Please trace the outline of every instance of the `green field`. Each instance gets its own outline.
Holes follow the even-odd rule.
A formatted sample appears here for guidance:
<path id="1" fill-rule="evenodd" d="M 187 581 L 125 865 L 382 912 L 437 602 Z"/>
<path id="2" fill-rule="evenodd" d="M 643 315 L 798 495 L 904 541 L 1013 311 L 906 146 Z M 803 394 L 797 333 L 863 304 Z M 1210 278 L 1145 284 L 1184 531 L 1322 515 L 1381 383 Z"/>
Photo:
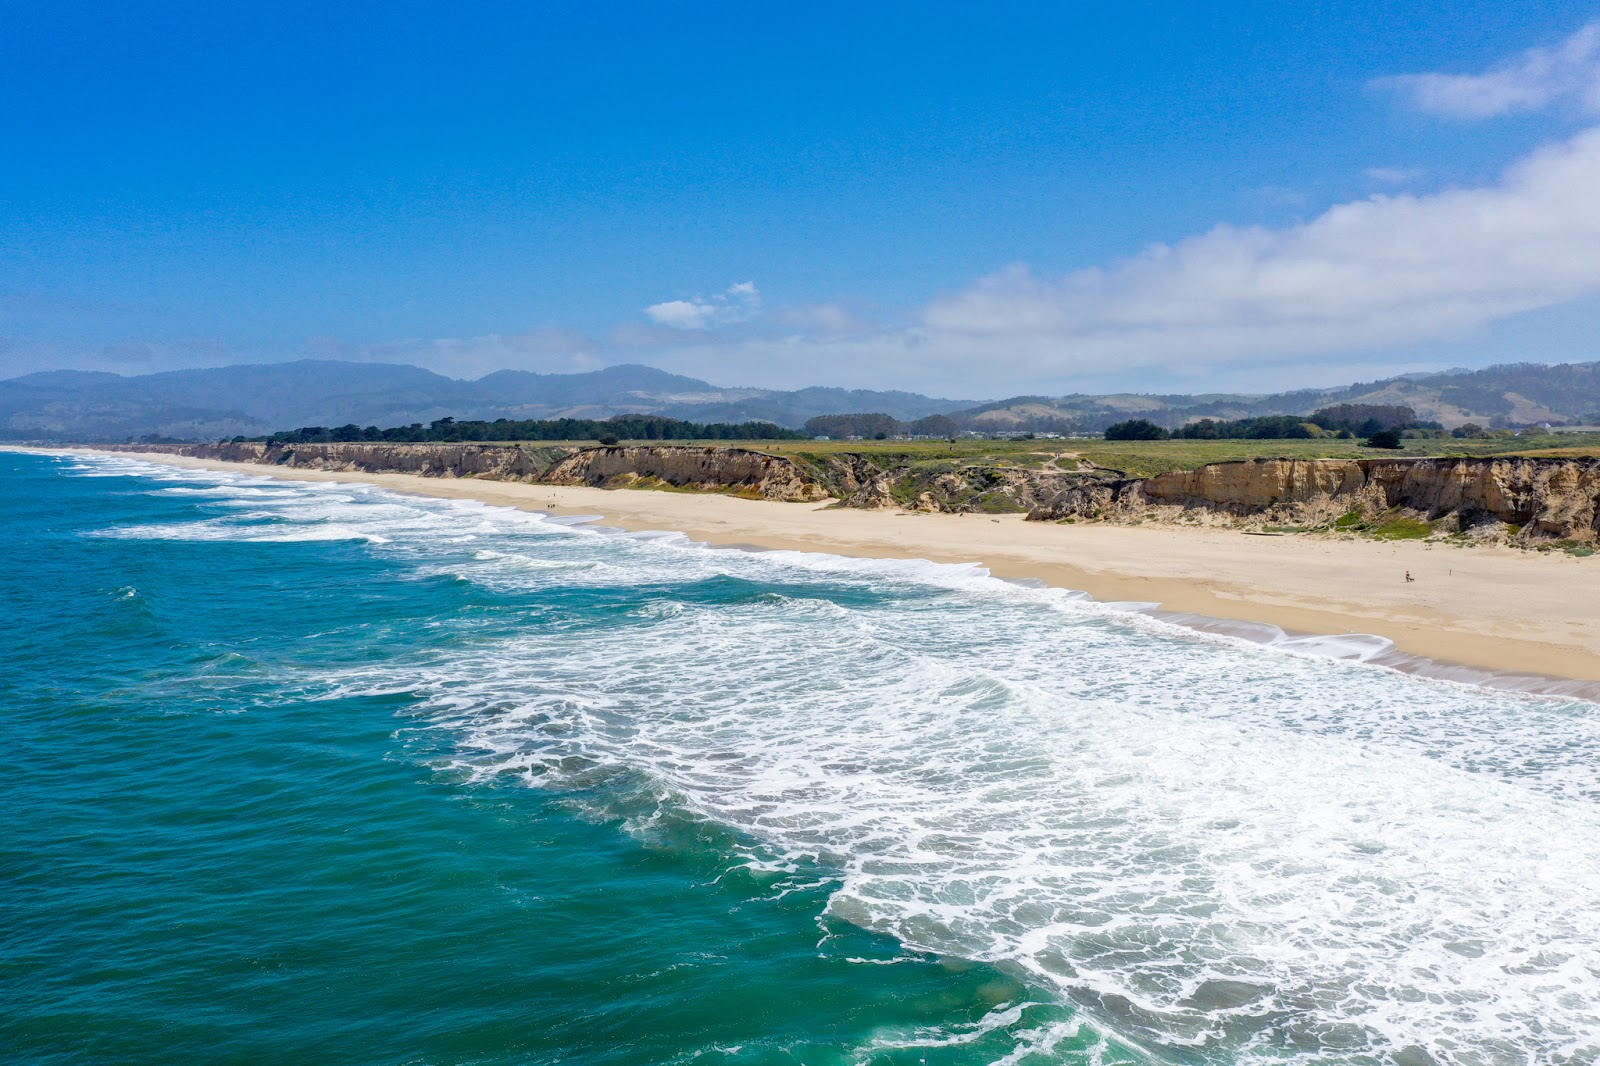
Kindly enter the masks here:
<path id="1" fill-rule="evenodd" d="M 1130 476 L 1146 476 L 1213 463 L 1256 458 L 1363 458 L 1507 456 L 1574 457 L 1600 456 L 1600 431 L 1504 439 L 1408 440 L 1400 450 L 1371 449 L 1354 440 L 1180 440 L 1124 442 L 1097 439 L 873 441 L 627 442 L 623 443 L 736 447 L 801 458 L 845 454 L 861 454 L 882 465 L 895 466 L 948 462 L 980 466 L 1039 468 L 1053 463 L 1070 471 L 1078 458 Z M 594 446 L 595 441 L 569 442 L 573 446 Z"/>

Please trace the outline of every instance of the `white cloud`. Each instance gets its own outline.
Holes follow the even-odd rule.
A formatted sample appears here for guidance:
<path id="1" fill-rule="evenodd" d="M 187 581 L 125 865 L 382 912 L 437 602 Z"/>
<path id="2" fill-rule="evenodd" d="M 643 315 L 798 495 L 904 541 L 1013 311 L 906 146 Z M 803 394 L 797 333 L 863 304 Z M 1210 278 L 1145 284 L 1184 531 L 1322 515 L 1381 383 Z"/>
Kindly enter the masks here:
<path id="1" fill-rule="evenodd" d="M 651 305 L 645 309 L 645 313 L 656 323 L 679 329 L 700 329 L 709 324 L 716 312 L 716 308 L 710 304 L 694 301 L 674 300 Z"/>
<path id="2" fill-rule="evenodd" d="M 701 330 L 716 326 L 744 321 L 758 314 L 762 304 L 761 296 L 754 282 L 747 281 L 734 284 L 722 292 L 707 298 L 681 299 L 662 302 L 645 308 L 644 313 L 657 324 L 680 330 Z"/>
<path id="3" fill-rule="evenodd" d="M 326 355 L 416 363 L 466 377 L 507 366 L 557 370 L 587 369 L 623 359 L 643 361 L 726 384 L 887 386 L 975 399 L 1031 391 L 1139 387 L 1177 390 L 1233 384 L 1260 389 L 1344 380 L 1461 362 L 1449 349 L 1537 321 L 1526 313 L 1563 304 L 1582 316 L 1600 302 L 1600 145 L 1600 125 L 1531 153 L 1491 185 L 1420 194 L 1394 192 L 1334 206 L 1306 221 L 1278 227 L 1224 225 L 1116 262 L 1048 278 L 1016 265 L 935 300 L 897 324 L 865 321 L 835 303 L 764 308 L 755 283 L 739 282 L 713 295 L 658 302 L 599 342 L 573 330 L 331 347 Z M 1418 178 L 1416 171 L 1374 167 L 1367 179 L 1396 187 Z M 1522 356 L 1515 345 L 1482 358 Z M 94 356 L 96 366 L 123 354 L 120 350 Z M 1571 41 L 1550 53 L 1576 54 Z M 1505 70 L 1530 67 L 1526 55 Z M 1585 32 L 1600 41 L 1600 23 Z"/>
<path id="4" fill-rule="evenodd" d="M 930 305 L 924 316 L 932 341 L 978 343 L 1037 355 L 1066 369 L 1112 358 L 1131 366 L 1351 351 L 1465 335 L 1498 318 L 1553 305 L 1600 289 L 1600 135 L 1599 127 L 1541 150 L 1511 168 L 1498 185 L 1423 195 L 1380 196 L 1336 206 L 1309 222 L 1278 229 L 1221 226 L 1173 245 L 1160 245 L 1113 267 L 1082 270 L 1051 282 L 1015 266 Z"/>
<path id="5" fill-rule="evenodd" d="M 1374 88 L 1398 91 L 1423 110 L 1461 118 L 1487 118 L 1516 112 L 1540 110 L 1559 101 L 1574 100 L 1589 113 L 1600 113 L 1600 20 L 1596 20 L 1553 47 L 1533 48 L 1477 75 L 1427 73 L 1378 78 L 1371 83 Z"/>
<path id="6" fill-rule="evenodd" d="M 1600 294 L 1600 131 L 1598 126 L 1518 160 L 1494 184 L 1425 194 L 1393 193 L 1337 205 L 1306 221 L 1282 227 L 1219 226 L 1175 243 L 1156 245 L 1129 259 L 1050 278 L 1016 265 L 931 302 L 907 324 L 892 326 L 861 321 L 831 305 L 773 309 L 754 330 L 655 330 L 663 339 L 639 338 L 638 357 L 719 382 L 790 385 L 816 383 L 909 388 L 948 395 L 985 396 L 1059 388 L 1208 388 L 1227 382 L 1261 388 L 1327 383 L 1435 366 L 1453 350 L 1481 343 L 1489 328 L 1519 328 L 1525 314 Z M 1377 172 L 1371 180 L 1413 180 L 1411 172 Z"/>

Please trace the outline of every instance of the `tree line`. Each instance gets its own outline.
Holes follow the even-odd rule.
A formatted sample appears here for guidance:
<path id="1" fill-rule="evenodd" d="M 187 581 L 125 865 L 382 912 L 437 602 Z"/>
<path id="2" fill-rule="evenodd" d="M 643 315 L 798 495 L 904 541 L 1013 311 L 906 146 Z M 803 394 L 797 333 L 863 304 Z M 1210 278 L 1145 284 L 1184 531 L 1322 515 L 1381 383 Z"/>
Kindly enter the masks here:
<path id="1" fill-rule="evenodd" d="M 804 425 L 807 436 L 837 439 L 886 439 L 890 437 L 911 436 L 951 438 L 959 433 L 959 426 L 951 417 L 937 414 L 904 423 L 890 415 L 881 413 L 856 413 L 851 414 L 823 415 L 811 418 Z"/>
<path id="2" fill-rule="evenodd" d="M 262 437 L 234 437 L 235 442 L 258 441 L 273 445 L 321 443 L 402 442 L 569 441 L 595 440 L 608 445 L 624 440 L 664 441 L 683 440 L 803 440 L 810 436 L 766 422 L 722 423 L 696 423 L 654 415 L 622 415 L 604 420 L 566 418 L 547 420 L 509 420 L 479 421 L 442 418 L 425 425 L 421 423 L 385 428 L 352 424 L 336 427 L 307 426 Z"/>
<path id="3" fill-rule="evenodd" d="M 1332 436 L 1348 439 L 1363 438 L 1379 447 L 1398 447 L 1403 434 L 1409 431 L 1421 434 L 1444 431 L 1439 422 L 1418 420 L 1414 408 L 1396 405 L 1340 404 L 1317 410 L 1308 416 L 1272 415 L 1234 420 L 1200 419 L 1171 430 L 1145 419 L 1131 419 L 1108 426 L 1104 434 L 1107 440 L 1152 440 L 1175 439 L 1211 440 L 1230 439 L 1309 439 Z"/>

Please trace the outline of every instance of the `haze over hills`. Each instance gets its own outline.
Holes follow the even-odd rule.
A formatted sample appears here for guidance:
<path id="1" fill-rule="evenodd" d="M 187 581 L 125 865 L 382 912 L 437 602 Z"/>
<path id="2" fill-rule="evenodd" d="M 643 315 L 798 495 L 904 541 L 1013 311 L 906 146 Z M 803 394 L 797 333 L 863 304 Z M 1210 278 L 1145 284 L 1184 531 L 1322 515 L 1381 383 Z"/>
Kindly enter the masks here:
<path id="1" fill-rule="evenodd" d="M 1199 418 L 1236 419 L 1279 414 L 1304 415 L 1330 404 L 1351 403 L 1401 405 L 1413 408 L 1420 419 L 1439 421 L 1449 429 L 1470 422 L 1491 428 L 1546 422 L 1557 424 L 1600 424 L 1600 362 L 1550 365 L 1531 363 L 1505 364 L 1478 370 L 1454 370 L 1431 374 L 1411 374 L 1373 382 L 1264 395 L 1234 394 L 1166 395 L 1134 394 L 1017 397 L 977 406 L 953 416 L 963 428 L 994 432 L 1025 431 L 1098 432 L 1110 423 L 1130 418 L 1145 418 L 1172 429 Z"/>
<path id="2" fill-rule="evenodd" d="M 879 411 L 905 421 L 945 413 L 963 430 L 998 432 L 1044 431 L 1094 433 L 1126 417 L 1145 417 L 1171 428 L 1200 417 L 1231 419 L 1271 414 L 1305 414 L 1332 403 L 1403 404 L 1450 427 L 1470 421 L 1495 427 L 1540 422 L 1600 424 L 1600 363 L 1548 365 L 1523 363 L 1273 394 L 1023 396 L 985 403 L 929 397 L 914 393 L 815 387 L 791 391 L 725 387 L 643 366 L 625 365 L 579 374 L 546 374 L 506 370 L 467 382 L 414 366 L 329 361 L 231 366 L 128 377 L 107 373 L 50 370 L 0 382 L 0 440 L 117 441 L 150 436 L 185 440 L 260 434 L 313 425 L 402 425 L 448 417 L 463 419 L 607 418 L 619 414 L 656 414 L 698 422 L 768 421 L 796 429 L 816 415 Z"/>
<path id="3" fill-rule="evenodd" d="M 724 387 L 644 366 L 619 365 L 588 373 L 550 374 L 505 370 L 471 381 L 450 378 L 416 366 L 309 360 L 283 363 L 242 365 L 134 376 L 74 371 L 48 371 L 0 381 L 0 439 L 109 441 L 148 436 L 191 440 L 262 434 L 309 425 L 401 425 L 447 417 L 466 419 L 606 418 L 619 414 L 657 414 L 699 422 L 765 420 L 796 428 L 814 415 L 871 409 L 910 419 L 972 405 L 972 401 L 932 398 L 911 393 L 815 388 L 790 391 Z"/>

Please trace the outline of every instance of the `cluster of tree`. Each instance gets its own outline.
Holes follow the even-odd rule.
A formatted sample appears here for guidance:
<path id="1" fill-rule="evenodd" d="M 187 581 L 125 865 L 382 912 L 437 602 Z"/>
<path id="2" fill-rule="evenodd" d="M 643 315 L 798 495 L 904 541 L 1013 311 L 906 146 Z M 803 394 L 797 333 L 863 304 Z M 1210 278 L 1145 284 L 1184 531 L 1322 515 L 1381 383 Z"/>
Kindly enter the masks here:
<path id="1" fill-rule="evenodd" d="M 1366 404 L 1341 404 L 1321 409 L 1306 417 L 1294 415 L 1268 415 L 1228 421 L 1205 418 L 1191 422 L 1171 431 L 1147 419 L 1133 419 L 1113 424 L 1104 431 L 1107 440 L 1141 440 L 1184 439 L 1207 440 L 1234 439 L 1310 439 L 1333 435 L 1347 439 L 1361 437 L 1372 447 L 1399 448 L 1404 436 L 1444 435 L 1440 423 L 1419 421 L 1410 407 Z"/>
<path id="2" fill-rule="evenodd" d="M 1230 421 L 1202 419 L 1187 424 L 1172 432 L 1173 438 L 1194 439 L 1307 439 L 1323 435 L 1321 429 L 1298 416 L 1288 415 L 1270 415 Z"/>
<path id="3" fill-rule="evenodd" d="M 1171 435 L 1167 429 L 1147 419 L 1140 418 L 1127 420 L 1109 425 L 1104 431 L 1104 439 L 1120 441 L 1143 441 L 1168 439 Z"/>
<path id="4" fill-rule="evenodd" d="M 1522 425 L 1515 428 L 1487 428 L 1478 424 L 1469 422 L 1453 429 L 1446 435 L 1459 439 L 1506 439 L 1519 436 L 1524 437 L 1535 436 L 1548 433 L 1552 430 L 1541 424 Z M 1551 422 L 1551 428 L 1560 423 Z M 1442 433 L 1437 436 L 1447 436 Z"/>
<path id="5" fill-rule="evenodd" d="M 959 431 L 959 425 L 948 416 L 935 414 L 905 423 L 884 413 L 860 413 L 856 414 L 822 415 L 809 419 L 805 424 L 806 433 L 811 436 L 838 439 L 884 439 L 903 436 L 953 438 Z"/>
<path id="6" fill-rule="evenodd" d="M 1323 429 L 1299 416 L 1287 415 L 1271 415 L 1227 421 L 1206 418 L 1190 422 L 1171 431 L 1147 419 L 1131 419 L 1108 426 L 1104 434 L 1108 440 L 1149 440 L 1178 439 L 1204 440 L 1247 439 L 1308 439 L 1325 436 Z"/>
<path id="7" fill-rule="evenodd" d="M 1308 421 L 1329 432 L 1347 432 L 1353 436 L 1368 437 L 1385 430 L 1401 431 L 1418 428 L 1437 429 L 1443 428 L 1437 422 L 1420 422 L 1413 407 L 1397 405 L 1357 404 L 1345 403 L 1319 409 L 1309 416 Z"/>
<path id="8" fill-rule="evenodd" d="M 258 438 L 235 437 L 234 441 L 257 440 L 272 444 L 379 442 L 573 441 L 596 440 L 606 445 L 622 441 L 806 439 L 804 434 L 764 422 L 701 424 L 652 415 L 622 415 L 606 420 L 583 419 L 464 421 L 444 417 L 425 426 L 419 423 L 383 429 L 350 424 L 334 428 L 311 426 Z"/>

